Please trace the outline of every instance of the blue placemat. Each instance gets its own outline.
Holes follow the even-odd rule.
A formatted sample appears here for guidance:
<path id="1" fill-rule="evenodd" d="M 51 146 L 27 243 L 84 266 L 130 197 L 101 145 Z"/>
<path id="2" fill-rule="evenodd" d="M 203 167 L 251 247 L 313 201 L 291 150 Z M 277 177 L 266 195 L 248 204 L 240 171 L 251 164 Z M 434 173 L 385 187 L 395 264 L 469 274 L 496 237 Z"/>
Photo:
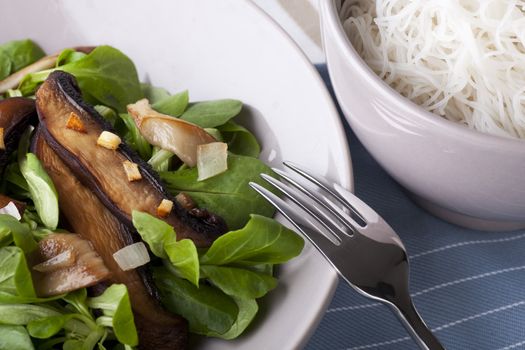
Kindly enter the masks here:
<path id="1" fill-rule="evenodd" d="M 401 237 L 409 253 L 411 266 L 411 292 L 417 308 L 425 320 L 448 350 L 494 350 L 525 349 L 525 230 L 510 233 L 482 232 L 465 229 L 444 222 L 427 213 L 414 204 L 400 186 L 383 171 L 359 142 L 345 123 L 353 162 L 357 194 L 383 216 Z M 326 349 L 333 350 L 383 349 L 404 350 L 418 349 L 394 316 L 386 307 L 362 297 L 341 280 L 334 298 L 318 328 L 306 347 L 310 350 Z M 330 88 L 330 84 L 325 65 L 317 67 Z"/>

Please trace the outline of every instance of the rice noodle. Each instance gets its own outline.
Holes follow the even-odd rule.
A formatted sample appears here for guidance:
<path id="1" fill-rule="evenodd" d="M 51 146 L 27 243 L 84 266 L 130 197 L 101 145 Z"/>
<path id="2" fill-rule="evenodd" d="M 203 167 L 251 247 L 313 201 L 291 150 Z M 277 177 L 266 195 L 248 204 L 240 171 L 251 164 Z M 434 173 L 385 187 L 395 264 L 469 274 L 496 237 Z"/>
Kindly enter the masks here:
<path id="1" fill-rule="evenodd" d="M 525 138 L 525 0 L 345 0 L 342 6 L 340 14 L 346 32 L 354 47 L 370 67 L 395 90 L 427 110 L 482 132 L 509 137 Z"/>

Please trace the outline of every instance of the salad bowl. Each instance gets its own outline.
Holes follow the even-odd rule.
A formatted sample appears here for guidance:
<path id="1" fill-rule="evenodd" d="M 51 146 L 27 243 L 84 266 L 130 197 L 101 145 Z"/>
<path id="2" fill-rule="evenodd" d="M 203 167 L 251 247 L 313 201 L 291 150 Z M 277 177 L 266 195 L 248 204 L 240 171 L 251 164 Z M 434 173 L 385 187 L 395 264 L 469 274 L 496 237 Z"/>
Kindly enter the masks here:
<path id="1" fill-rule="evenodd" d="M 188 0 L 172 2 L 157 0 L 146 2 L 137 0 L 127 1 L 97 2 L 85 0 L 73 2 L 59 0 L 48 4 L 34 0 L 21 3 L 12 2 L 3 6 L 4 19 L 0 42 L 30 37 L 49 53 L 57 52 L 66 47 L 81 46 L 111 45 L 120 49 L 133 60 L 138 70 L 140 80 L 173 91 L 189 90 L 192 100 L 232 98 L 241 100 L 245 104 L 239 121 L 255 133 L 262 146 L 261 160 L 276 167 L 284 159 L 292 159 L 352 190 L 353 184 L 350 157 L 342 126 L 330 96 L 315 69 L 288 36 L 268 17 L 250 1 L 238 1 Z M 289 349 L 302 347 L 318 322 L 334 291 L 337 281 L 336 274 L 312 247 L 306 246 L 301 256 L 285 265 L 278 271 L 279 285 L 261 303 L 261 313 L 245 335 L 234 341 L 196 338 L 190 348 L 199 349 Z"/>

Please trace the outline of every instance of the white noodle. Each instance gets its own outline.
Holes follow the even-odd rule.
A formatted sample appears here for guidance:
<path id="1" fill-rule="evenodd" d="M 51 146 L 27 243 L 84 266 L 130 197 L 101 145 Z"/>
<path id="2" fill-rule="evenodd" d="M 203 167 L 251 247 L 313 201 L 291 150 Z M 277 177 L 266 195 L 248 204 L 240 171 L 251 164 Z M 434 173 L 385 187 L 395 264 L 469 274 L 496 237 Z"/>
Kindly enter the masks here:
<path id="1" fill-rule="evenodd" d="M 401 94 L 427 110 L 482 132 L 509 137 L 525 138 L 525 0 L 345 0 L 340 13 L 344 28 L 356 50 L 372 69 L 386 82 Z"/>

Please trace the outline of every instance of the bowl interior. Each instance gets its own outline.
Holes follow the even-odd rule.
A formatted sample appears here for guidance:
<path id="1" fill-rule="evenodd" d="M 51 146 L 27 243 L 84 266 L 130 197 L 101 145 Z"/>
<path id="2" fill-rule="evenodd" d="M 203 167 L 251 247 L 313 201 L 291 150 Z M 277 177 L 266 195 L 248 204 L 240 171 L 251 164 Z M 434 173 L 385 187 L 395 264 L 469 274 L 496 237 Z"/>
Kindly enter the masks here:
<path id="1" fill-rule="evenodd" d="M 122 0 L 107 2 L 83 0 L 73 2 L 62 0 L 47 2 L 31 0 L 22 3 L 12 2 L 3 8 L 3 29 L 0 33 L 0 42 L 23 38 L 33 38 L 50 54 L 68 46 L 108 44 L 115 46 L 131 57 L 138 69 L 141 80 L 166 88 L 172 92 L 189 89 L 191 100 L 234 98 L 242 100 L 246 105 L 242 122 L 254 131 L 263 145 L 262 159 L 274 166 L 281 166 L 281 160 L 291 160 L 352 188 L 352 172 L 346 140 L 339 118 L 330 97 L 317 73 L 300 51 L 278 26 L 249 1 L 184 0 L 175 2 L 161 1 Z M 280 285 L 262 302 L 262 311 L 256 325 L 241 339 L 231 342 L 212 340 L 198 341 L 196 347 L 204 349 L 253 349 L 257 348 L 280 349 L 295 348 L 301 346 L 315 326 L 331 297 L 337 281 L 335 273 L 311 247 L 307 246 L 301 256 L 280 269 Z"/>

